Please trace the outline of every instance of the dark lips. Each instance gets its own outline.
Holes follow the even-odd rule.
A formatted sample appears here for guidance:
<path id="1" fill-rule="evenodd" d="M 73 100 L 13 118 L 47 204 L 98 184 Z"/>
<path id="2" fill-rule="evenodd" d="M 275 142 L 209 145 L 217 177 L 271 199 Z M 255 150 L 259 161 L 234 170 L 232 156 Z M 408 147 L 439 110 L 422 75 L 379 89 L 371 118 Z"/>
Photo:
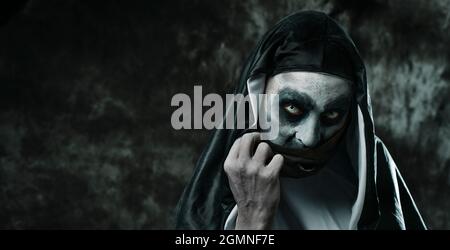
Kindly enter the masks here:
<path id="1" fill-rule="evenodd" d="M 291 177 L 295 178 L 306 177 L 314 174 L 318 172 L 323 166 L 323 164 L 309 162 L 307 163 L 305 162 L 293 161 L 285 156 L 285 163 L 283 166 L 280 175 L 286 177 Z"/>
<path id="2" fill-rule="evenodd" d="M 314 150 L 302 150 L 283 147 L 279 145 L 273 143 L 269 141 L 265 142 L 268 143 L 275 154 L 281 154 L 286 157 L 285 158 L 290 160 L 292 162 L 297 162 L 305 164 L 322 164 L 324 161 L 324 157 L 323 152 L 317 152 Z"/>
<path id="3" fill-rule="evenodd" d="M 314 174 L 318 172 L 324 165 L 326 158 L 318 154 L 316 158 L 306 157 L 303 155 L 304 151 L 296 150 L 284 147 L 274 144 L 270 142 L 267 142 L 271 147 L 275 154 L 282 154 L 284 157 L 285 163 L 281 171 L 281 176 L 288 177 L 297 178 L 306 177 Z M 314 150 L 308 150 L 307 154 L 312 155 L 314 154 Z"/>

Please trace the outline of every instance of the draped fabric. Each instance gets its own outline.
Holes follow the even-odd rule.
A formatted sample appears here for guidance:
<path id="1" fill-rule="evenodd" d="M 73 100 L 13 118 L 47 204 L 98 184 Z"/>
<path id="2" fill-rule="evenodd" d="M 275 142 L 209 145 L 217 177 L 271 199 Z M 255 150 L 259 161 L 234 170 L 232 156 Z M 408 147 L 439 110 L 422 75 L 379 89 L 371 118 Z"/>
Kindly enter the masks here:
<path id="1" fill-rule="evenodd" d="M 359 132 L 359 145 L 348 145 L 360 151 L 359 158 L 349 160 L 357 170 L 360 163 L 365 165 L 364 182 L 364 186 L 358 189 L 365 193 L 359 196 L 360 211 L 354 224 L 356 229 L 427 229 L 410 193 L 395 163 L 384 144 L 375 134 L 370 98 L 368 91 L 365 66 L 352 40 L 336 22 L 325 14 L 314 11 L 303 11 L 291 15 L 283 19 L 264 35 L 250 55 L 243 69 L 234 93 L 248 95 L 247 82 L 251 79 L 262 75 L 269 76 L 288 71 L 302 71 L 326 73 L 347 79 L 353 82 L 354 100 L 352 109 L 360 118 L 360 123 L 354 123 L 353 131 Z M 199 158 L 192 177 L 182 195 L 177 208 L 176 229 L 223 229 L 226 221 L 235 204 L 223 167 L 223 163 L 234 141 L 246 131 L 237 129 L 218 129 L 213 132 L 208 144 Z M 351 138 L 356 135 L 352 132 L 345 136 Z M 349 140 L 350 144 L 354 143 L 358 140 Z"/>

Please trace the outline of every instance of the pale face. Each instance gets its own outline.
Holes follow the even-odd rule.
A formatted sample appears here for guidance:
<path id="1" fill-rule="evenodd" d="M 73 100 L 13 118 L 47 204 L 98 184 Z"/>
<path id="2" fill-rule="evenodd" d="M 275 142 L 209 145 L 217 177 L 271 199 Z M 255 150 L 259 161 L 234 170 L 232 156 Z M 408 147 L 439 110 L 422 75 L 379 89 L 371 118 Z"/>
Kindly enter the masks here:
<path id="1" fill-rule="evenodd" d="M 349 81 L 335 76 L 319 73 L 307 72 L 289 72 L 278 74 L 268 80 L 266 88 L 266 93 L 271 94 L 278 94 L 280 103 L 279 110 L 279 133 L 277 138 L 270 142 L 274 144 L 300 153 L 304 150 L 313 150 L 332 137 L 345 125 L 349 110 L 352 95 L 351 84 Z"/>

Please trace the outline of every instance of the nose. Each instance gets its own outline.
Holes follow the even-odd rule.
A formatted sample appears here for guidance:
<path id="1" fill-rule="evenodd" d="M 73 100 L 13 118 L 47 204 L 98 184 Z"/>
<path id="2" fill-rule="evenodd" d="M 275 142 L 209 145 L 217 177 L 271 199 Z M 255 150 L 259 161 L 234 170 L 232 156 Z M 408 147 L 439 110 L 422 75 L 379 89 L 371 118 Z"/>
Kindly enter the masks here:
<path id="1" fill-rule="evenodd" d="M 313 115 L 312 114 L 307 117 L 305 121 L 297 127 L 296 131 L 297 131 L 295 136 L 299 140 L 300 140 L 303 145 L 308 148 L 312 148 L 314 147 L 319 143 L 320 139 L 320 128 L 319 119 Z"/>

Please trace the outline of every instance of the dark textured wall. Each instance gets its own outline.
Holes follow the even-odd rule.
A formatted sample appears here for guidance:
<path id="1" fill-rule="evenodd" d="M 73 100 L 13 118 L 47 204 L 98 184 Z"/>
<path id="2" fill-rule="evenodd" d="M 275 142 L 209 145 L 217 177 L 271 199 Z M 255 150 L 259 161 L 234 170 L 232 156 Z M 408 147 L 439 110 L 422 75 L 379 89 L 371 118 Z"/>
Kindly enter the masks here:
<path id="1" fill-rule="evenodd" d="M 195 162 L 207 140 L 209 132 L 204 130 L 176 131 L 170 127 L 170 100 L 175 93 L 184 92 L 192 94 L 194 84 L 203 84 L 204 92 L 226 93 L 231 91 L 245 58 L 258 39 L 281 17 L 301 9 L 323 10 L 337 19 L 353 37 L 367 64 L 369 82 L 373 100 L 377 134 L 384 140 L 405 177 L 427 223 L 434 229 L 450 228 L 449 106 L 450 56 L 450 3 L 444 0 L 379 1 L 207 1 L 84 1 L 28 0 L 3 9 L 0 34 L 0 228 L 172 228 L 174 207 L 192 172 Z"/>

